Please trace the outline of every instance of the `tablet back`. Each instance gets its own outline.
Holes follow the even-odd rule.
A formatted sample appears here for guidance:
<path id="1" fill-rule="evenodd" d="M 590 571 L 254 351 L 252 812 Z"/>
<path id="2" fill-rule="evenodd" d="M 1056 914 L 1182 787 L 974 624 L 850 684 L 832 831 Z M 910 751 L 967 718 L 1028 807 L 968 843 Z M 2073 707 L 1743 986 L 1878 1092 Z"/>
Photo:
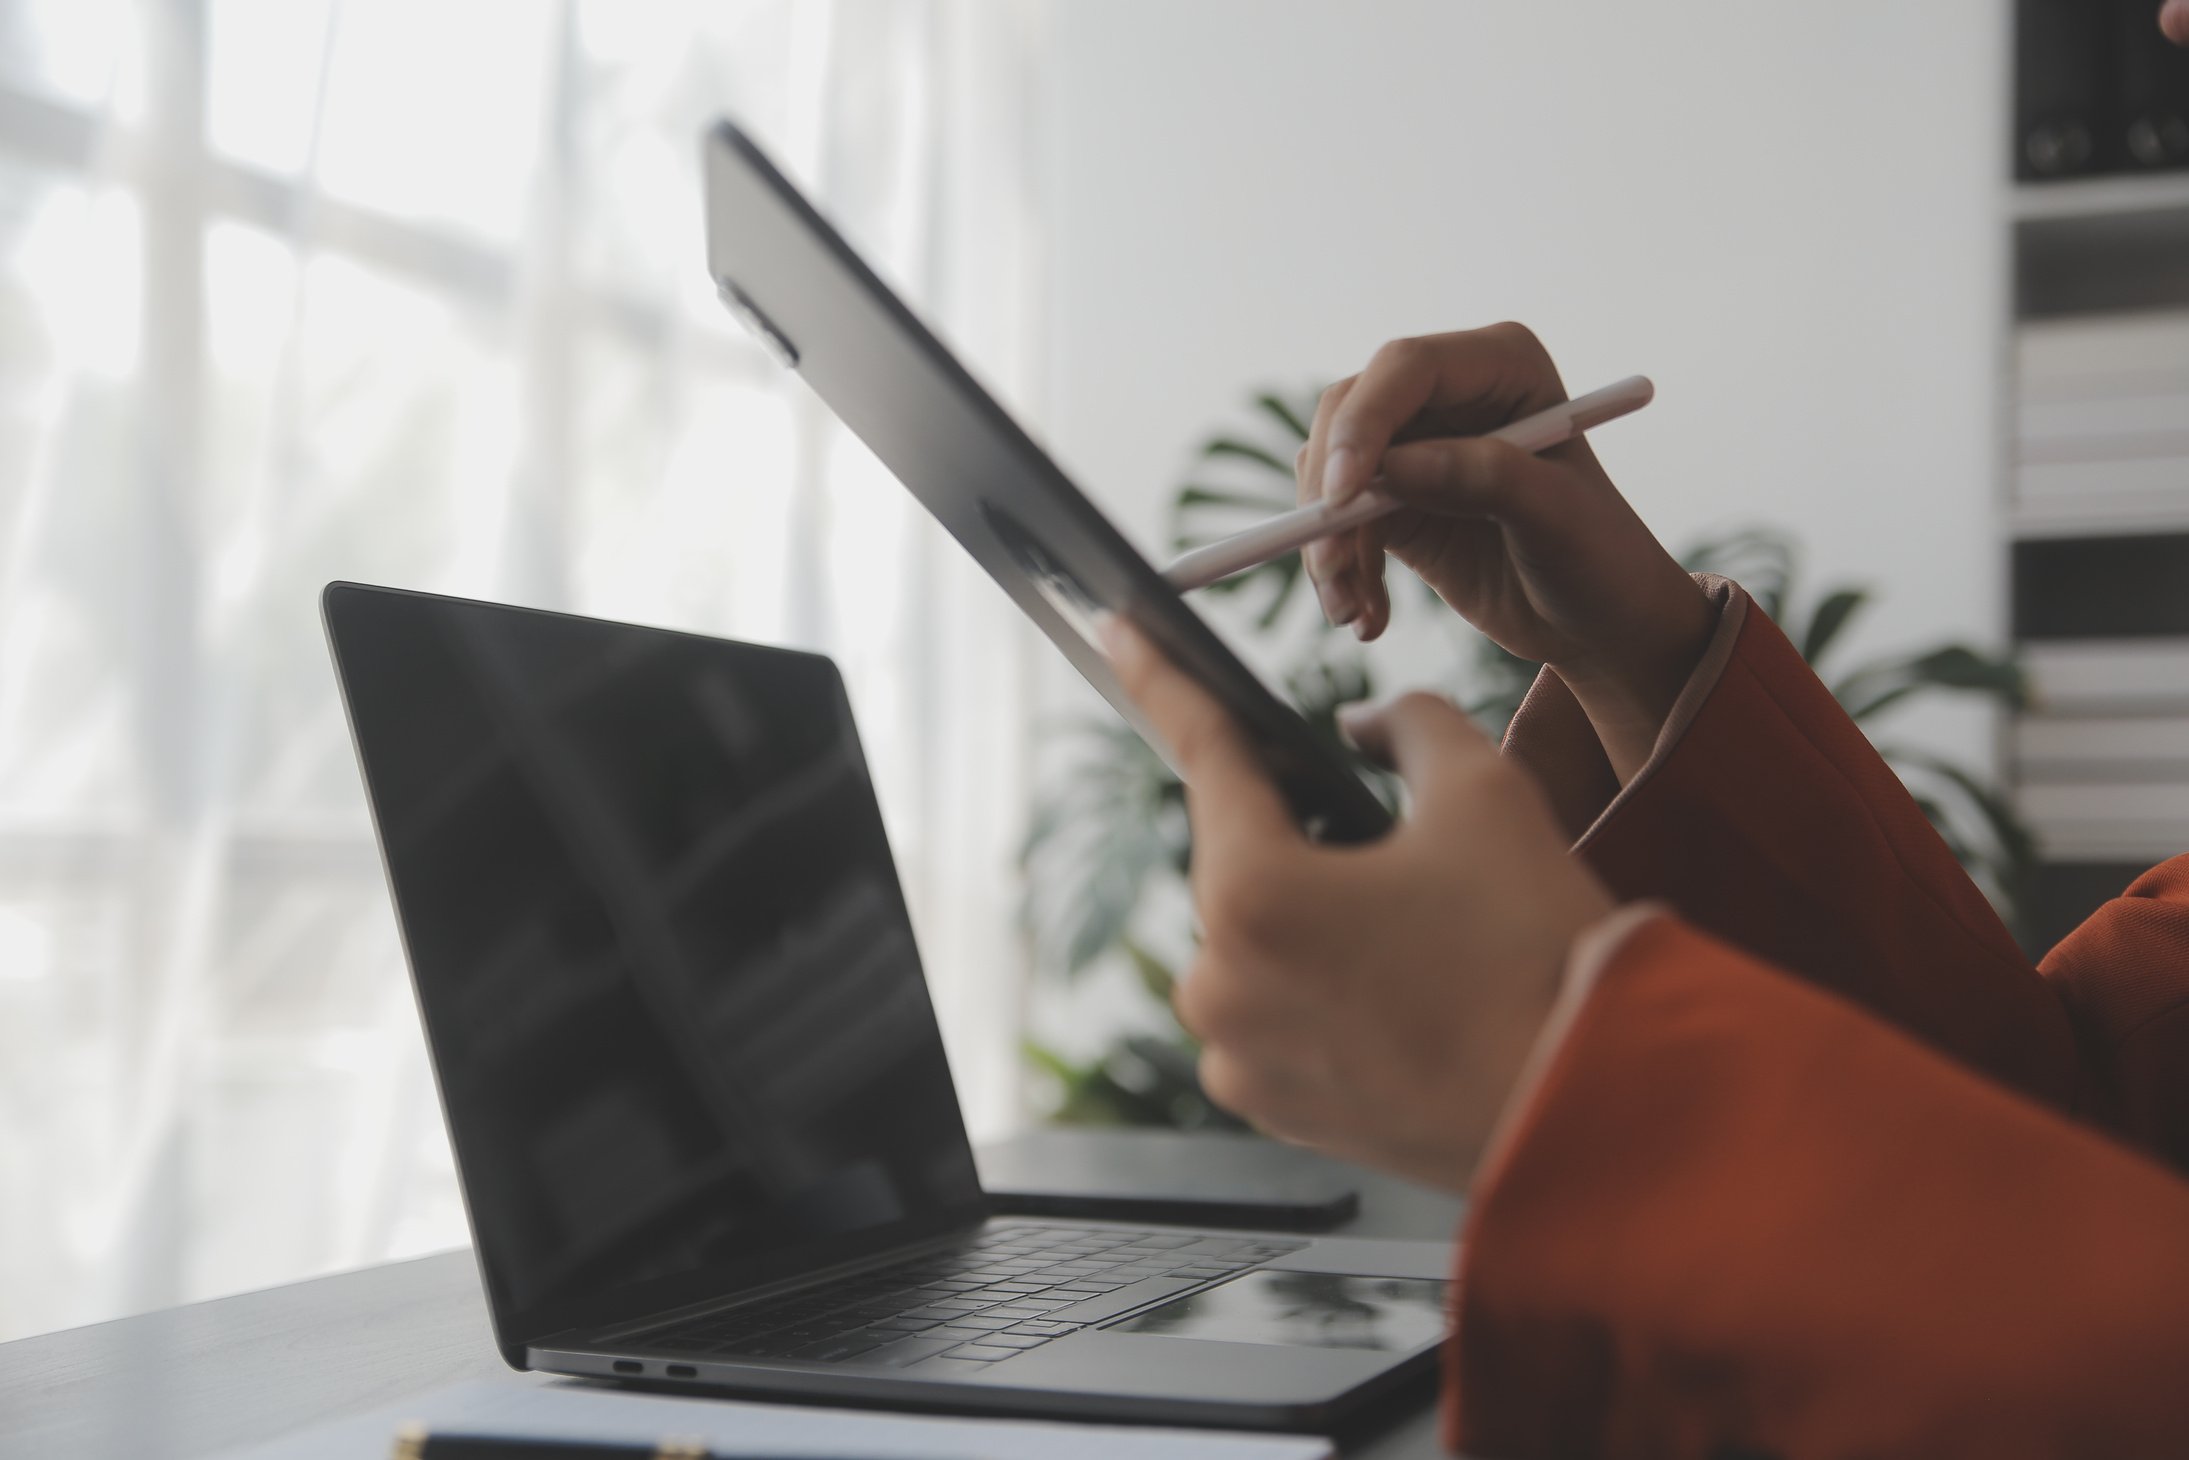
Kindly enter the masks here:
<path id="1" fill-rule="evenodd" d="M 1326 840 L 1369 841 L 1390 826 L 1389 812 L 1331 745 L 1271 693 L 780 174 L 743 132 L 723 121 L 707 135 L 704 160 L 709 264 L 725 303 L 808 381 L 823 400 L 976 559 L 1085 676 L 1160 751 L 1163 743 L 1120 689 L 1092 635 L 1094 616 L 1104 609 L 1127 617 L 1224 702 L 1249 732 L 1302 824 Z"/>

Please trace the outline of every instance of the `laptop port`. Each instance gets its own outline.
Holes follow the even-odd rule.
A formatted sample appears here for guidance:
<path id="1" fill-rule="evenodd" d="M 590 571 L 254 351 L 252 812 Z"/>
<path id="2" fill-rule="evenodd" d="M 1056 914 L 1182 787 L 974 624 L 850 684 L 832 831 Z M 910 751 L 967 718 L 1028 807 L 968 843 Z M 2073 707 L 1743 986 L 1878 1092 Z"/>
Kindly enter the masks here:
<path id="1" fill-rule="evenodd" d="M 696 1367 L 692 1365 L 671 1363 L 665 1367 L 667 1375 L 674 1378 L 696 1378 Z"/>
<path id="2" fill-rule="evenodd" d="M 620 1360 L 613 1361 L 613 1368 L 616 1373 L 623 1374 L 638 1374 L 643 1372 L 644 1366 L 641 1362 L 633 1360 Z"/>

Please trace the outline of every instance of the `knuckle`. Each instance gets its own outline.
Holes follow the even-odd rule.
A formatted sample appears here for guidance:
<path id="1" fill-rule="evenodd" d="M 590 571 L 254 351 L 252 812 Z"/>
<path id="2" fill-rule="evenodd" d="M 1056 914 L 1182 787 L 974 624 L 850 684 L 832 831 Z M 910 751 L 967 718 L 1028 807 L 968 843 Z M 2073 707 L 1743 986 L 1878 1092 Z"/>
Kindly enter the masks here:
<path id="1" fill-rule="evenodd" d="M 1261 948 L 1282 941 L 1289 912 L 1281 879 L 1265 874 L 1258 866 L 1237 864 L 1210 870 L 1201 880 L 1197 895 L 1206 941 L 1211 948 Z"/>
<path id="2" fill-rule="evenodd" d="M 1407 336 L 1392 339 L 1379 346 L 1372 357 L 1371 368 L 1394 374 L 1406 374 L 1425 366 L 1434 349 L 1428 340 L 1417 336 Z"/>
<path id="3" fill-rule="evenodd" d="M 1420 719 L 1425 719 L 1442 714 L 1450 708 L 1450 702 L 1440 696 L 1425 690 L 1415 689 L 1404 694 L 1390 704 L 1390 712 L 1393 716 Z"/>
<path id="4" fill-rule="evenodd" d="M 1317 399 L 1317 424 L 1324 422 L 1339 409 L 1359 379 L 1358 374 L 1341 379 L 1325 388 Z"/>
<path id="5" fill-rule="evenodd" d="M 1452 455 L 1453 471 L 1465 473 L 1471 483 L 1486 490 L 1497 491 L 1508 485 L 1517 469 L 1530 458 L 1518 447 L 1509 442 L 1489 437 L 1476 437 L 1457 443 L 1460 449 Z"/>
<path id="6" fill-rule="evenodd" d="M 1526 356 L 1547 358 L 1548 353 L 1539 337 L 1530 327 L 1517 321 L 1507 320 L 1486 327 L 1481 333 Z"/>

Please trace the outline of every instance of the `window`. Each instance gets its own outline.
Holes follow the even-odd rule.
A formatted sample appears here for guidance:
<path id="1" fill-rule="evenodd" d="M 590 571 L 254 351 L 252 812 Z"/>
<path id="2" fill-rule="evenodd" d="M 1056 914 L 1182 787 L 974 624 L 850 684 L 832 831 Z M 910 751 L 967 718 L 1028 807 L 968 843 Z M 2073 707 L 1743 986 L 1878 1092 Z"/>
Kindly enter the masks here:
<path id="1" fill-rule="evenodd" d="M 461 1218 L 381 878 L 317 622 L 317 589 L 337 577 L 483 596 L 827 649 L 851 679 L 970 1117 L 993 1130 L 1015 1111 L 1010 856 L 1020 810 L 1022 634 L 997 595 L 873 462 L 721 315 L 702 267 L 695 152 L 704 121 L 732 109 L 770 140 L 859 241 L 1006 378 L 1026 356 L 1021 76 L 1034 38 L 1019 7 L 877 0 L 0 0 L 0 1232 L 0 1338 L 463 1241 Z"/>

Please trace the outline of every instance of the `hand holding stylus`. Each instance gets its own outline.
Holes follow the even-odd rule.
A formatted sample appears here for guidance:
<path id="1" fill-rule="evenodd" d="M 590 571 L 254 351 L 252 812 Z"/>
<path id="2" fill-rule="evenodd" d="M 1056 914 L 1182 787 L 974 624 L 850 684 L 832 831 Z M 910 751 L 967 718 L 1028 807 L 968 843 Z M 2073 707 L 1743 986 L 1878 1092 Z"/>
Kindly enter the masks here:
<path id="1" fill-rule="evenodd" d="M 1398 500 L 1374 489 L 1374 480 L 1369 487 L 1341 505 L 1327 497 L 1180 556 L 1165 569 L 1165 578 L 1181 592 L 1205 587 L 1297 549 L 1369 523 L 1402 508 Z M 1577 437 L 1598 426 L 1643 408 L 1654 396 L 1654 386 L 1645 376 L 1629 376 L 1604 388 L 1548 408 L 1484 434 L 1488 439 L 1504 442 L 1531 453 L 1539 453 Z"/>
<path id="2" fill-rule="evenodd" d="M 1468 621 L 1515 655 L 1553 667 L 1581 701 L 1623 778 L 1638 769 L 1709 636 L 1715 617 L 1703 592 L 1650 532 L 1603 471 L 1587 441 L 1576 436 L 1536 454 L 1494 432 L 1569 401 L 1555 366 L 1536 336 L 1517 324 L 1395 341 L 1378 350 L 1365 370 L 1325 391 L 1298 467 L 1301 501 L 1341 511 L 1370 487 L 1398 503 L 1396 509 L 1306 549 L 1307 568 L 1329 617 L 1371 640 L 1387 626 L 1391 609 L 1382 566 L 1387 552 L 1412 569 Z"/>

